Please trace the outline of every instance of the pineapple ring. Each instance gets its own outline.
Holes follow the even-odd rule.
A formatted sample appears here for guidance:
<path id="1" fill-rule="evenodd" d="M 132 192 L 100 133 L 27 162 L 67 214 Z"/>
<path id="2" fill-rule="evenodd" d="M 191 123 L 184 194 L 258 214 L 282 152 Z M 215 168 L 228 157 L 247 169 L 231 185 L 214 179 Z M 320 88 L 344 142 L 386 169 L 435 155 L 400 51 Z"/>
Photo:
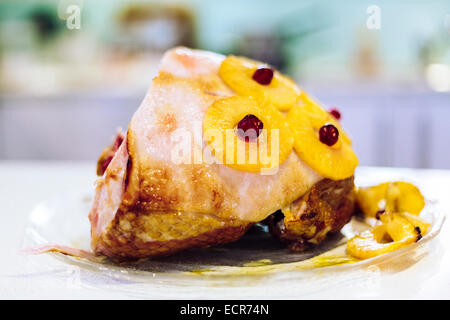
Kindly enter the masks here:
<path id="1" fill-rule="evenodd" d="M 294 141 L 292 134 L 283 115 L 272 105 L 260 103 L 250 97 L 232 96 L 217 101 L 207 109 L 203 123 L 204 134 L 213 154 L 219 162 L 241 171 L 259 172 L 267 170 L 269 171 L 275 169 L 285 161 L 291 152 Z M 248 114 L 254 115 L 263 122 L 263 132 L 253 141 L 246 142 L 238 136 L 236 125 Z M 272 129 L 277 129 L 277 132 L 273 132 Z"/>
<path id="2" fill-rule="evenodd" d="M 344 131 L 341 126 L 339 121 L 332 116 L 329 112 L 320 107 L 320 105 L 312 102 L 311 98 L 308 97 L 306 101 L 310 101 L 300 106 L 304 111 L 308 113 L 308 117 L 314 129 L 317 130 L 321 127 L 326 123 L 332 124 L 338 129 L 340 136 L 347 144 L 351 145 L 352 143 L 350 138 Z"/>
<path id="3" fill-rule="evenodd" d="M 280 110 L 287 111 L 297 102 L 301 95 L 301 91 L 295 83 L 290 78 L 286 77 L 275 71 L 270 84 L 266 85 L 262 85 L 255 81 L 252 77 L 255 71 L 262 66 L 266 66 L 265 64 L 242 57 L 228 56 L 222 63 L 219 70 L 219 75 L 227 85 L 240 95 L 251 96 L 267 102 L 275 106 Z"/>
<path id="4" fill-rule="evenodd" d="M 304 161 L 316 171 L 323 176 L 335 180 L 339 180 L 347 178 L 353 175 L 355 169 L 358 164 L 358 159 L 353 151 L 351 147 L 351 141 L 342 129 L 338 121 L 327 112 L 315 104 L 306 104 L 301 106 L 296 105 L 288 112 L 287 119 L 289 125 L 294 135 L 294 148 L 302 160 Z M 336 144 L 331 147 L 322 143 L 319 139 L 318 134 L 319 129 L 324 125 L 329 123 L 334 125 L 339 130 L 339 138 Z"/>
<path id="5" fill-rule="evenodd" d="M 425 205 L 425 200 L 419 189 L 411 183 L 397 181 L 395 182 L 387 182 L 375 186 L 358 188 L 356 192 L 356 202 L 366 217 L 375 217 L 379 210 L 384 210 L 392 212 L 407 212 L 418 217 Z"/>
<path id="6" fill-rule="evenodd" d="M 365 259 L 374 257 L 386 253 L 391 252 L 419 240 L 429 227 L 429 224 L 414 216 L 414 221 L 398 213 L 386 213 L 381 216 L 382 224 L 375 227 L 371 230 L 367 230 L 355 236 L 347 242 L 347 253 L 352 256 L 359 259 Z M 387 238 L 392 242 L 384 242 Z"/>

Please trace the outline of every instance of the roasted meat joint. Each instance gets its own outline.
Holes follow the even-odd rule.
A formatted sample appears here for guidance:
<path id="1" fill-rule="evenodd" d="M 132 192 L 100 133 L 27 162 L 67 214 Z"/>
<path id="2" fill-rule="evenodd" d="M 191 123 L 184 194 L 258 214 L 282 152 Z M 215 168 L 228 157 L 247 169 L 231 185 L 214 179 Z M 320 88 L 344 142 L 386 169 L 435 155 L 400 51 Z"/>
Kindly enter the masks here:
<path id="1" fill-rule="evenodd" d="M 338 232 L 350 219 L 354 211 L 354 193 L 353 174 L 358 161 L 351 147 L 351 142 L 332 113 L 325 111 L 291 80 L 265 64 L 235 56 L 226 57 L 213 53 L 182 48 L 176 48 L 164 54 L 158 75 L 154 78 L 150 90 L 132 119 L 124 139 L 119 135 L 114 144 L 106 149 L 99 161 L 100 174 L 94 204 L 90 213 L 92 246 L 95 253 L 120 258 L 137 258 L 167 255 L 192 247 L 206 247 L 238 240 L 254 223 L 265 221 L 273 235 L 293 250 L 303 250 L 311 245 L 319 243 L 331 232 Z"/>
<path id="2" fill-rule="evenodd" d="M 142 103 L 133 116 L 125 133 L 119 133 L 113 144 L 102 152 L 97 168 L 100 177 L 96 184 L 96 192 L 90 214 L 92 246 L 95 255 L 102 255 L 121 260 L 169 255 L 189 248 L 208 247 L 238 240 L 254 223 L 266 223 L 273 236 L 294 251 L 304 250 L 323 241 L 329 233 L 338 232 L 351 218 L 354 212 L 355 194 L 353 176 L 358 160 L 351 146 L 351 140 L 341 127 L 339 111 L 325 109 L 291 80 L 266 64 L 241 57 L 223 55 L 180 47 L 166 52 L 161 62 L 159 71 Z"/>

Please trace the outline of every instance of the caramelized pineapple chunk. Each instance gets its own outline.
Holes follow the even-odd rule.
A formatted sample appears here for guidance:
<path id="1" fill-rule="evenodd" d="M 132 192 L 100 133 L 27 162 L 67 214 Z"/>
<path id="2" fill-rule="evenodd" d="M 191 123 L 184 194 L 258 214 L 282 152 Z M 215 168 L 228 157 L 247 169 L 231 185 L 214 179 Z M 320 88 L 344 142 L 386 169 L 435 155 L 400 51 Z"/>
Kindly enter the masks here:
<path id="1" fill-rule="evenodd" d="M 400 213 L 403 217 L 407 219 L 408 221 L 414 225 L 416 229 L 418 228 L 419 233 L 420 231 L 421 236 L 425 235 L 428 231 L 430 227 L 430 224 L 423 220 L 419 217 L 415 215 L 405 212 L 401 213 Z"/>
<path id="2" fill-rule="evenodd" d="M 356 203 L 366 217 L 375 218 L 378 212 L 385 210 L 386 204 L 386 198 L 387 182 L 379 185 L 368 187 L 360 187 L 356 189 Z"/>
<path id="3" fill-rule="evenodd" d="M 375 235 L 373 230 L 367 230 L 355 236 L 347 242 L 347 252 L 349 255 L 358 259 L 366 259 L 371 258 L 390 252 L 394 251 L 409 244 L 403 241 L 391 242 L 385 243 L 377 241 L 377 237 Z"/>
<path id="4" fill-rule="evenodd" d="M 327 112 L 315 104 L 305 104 L 301 106 L 295 105 L 289 112 L 287 116 L 289 125 L 294 135 L 294 148 L 302 160 L 312 167 L 316 171 L 323 176 L 335 180 L 339 180 L 347 178 L 353 175 L 355 169 L 358 164 L 358 160 L 351 147 L 351 142 L 349 138 L 342 129 L 338 121 Z M 337 128 L 339 132 L 338 140 L 334 145 L 330 146 L 321 142 L 319 138 L 319 129 L 327 124 L 331 124 Z"/>
<path id="5" fill-rule="evenodd" d="M 385 227 L 386 231 L 390 237 L 394 242 L 403 241 L 410 243 L 418 240 L 418 237 L 422 235 L 409 220 L 397 213 L 385 213 L 379 216 L 382 223 Z"/>
<path id="6" fill-rule="evenodd" d="M 219 70 L 219 74 L 227 85 L 240 95 L 250 96 L 257 99 L 262 100 L 274 105 L 280 110 L 289 110 L 297 101 L 300 97 L 301 91 L 295 83 L 289 78 L 282 75 L 277 71 L 273 71 L 273 77 L 269 83 L 261 84 L 253 78 L 255 71 L 262 67 L 268 67 L 265 64 L 242 57 L 228 56 L 222 63 Z"/>
<path id="7" fill-rule="evenodd" d="M 348 241 L 347 246 L 347 252 L 354 257 L 362 259 L 370 258 L 385 253 L 390 252 L 414 242 L 419 241 L 428 230 L 431 225 L 418 217 L 425 204 L 424 198 L 417 187 L 409 183 L 398 181 L 400 182 L 387 182 L 375 186 L 363 188 L 359 188 L 356 193 L 356 203 L 367 217 L 375 217 L 379 219 L 382 224 L 372 229 L 358 235 Z"/>
<path id="8" fill-rule="evenodd" d="M 385 213 L 379 216 L 382 224 L 375 227 L 371 230 L 367 230 L 355 236 L 347 242 L 347 253 L 355 258 L 364 259 L 371 258 L 386 253 L 391 252 L 421 239 L 423 234 L 420 226 L 426 230 L 428 229 L 428 224 L 417 217 L 413 215 L 415 223 L 412 222 L 399 213 Z"/>
<path id="9" fill-rule="evenodd" d="M 356 193 L 356 202 L 359 207 L 367 217 L 376 217 L 377 212 L 381 211 L 396 212 L 407 212 L 414 215 L 419 215 L 425 205 L 425 201 L 423 196 L 417 187 L 407 182 L 397 181 L 399 182 L 387 182 L 375 186 L 359 188 Z"/>

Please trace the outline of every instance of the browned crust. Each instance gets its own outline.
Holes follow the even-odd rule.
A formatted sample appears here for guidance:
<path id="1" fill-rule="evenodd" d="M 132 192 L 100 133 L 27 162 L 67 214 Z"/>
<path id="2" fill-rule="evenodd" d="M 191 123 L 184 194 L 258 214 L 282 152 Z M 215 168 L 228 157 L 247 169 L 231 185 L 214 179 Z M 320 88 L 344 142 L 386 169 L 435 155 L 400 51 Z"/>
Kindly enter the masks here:
<path id="1" fill-rule="evenodd" d="M 186 249 L 208 247 L 238 240 L 248 229 L 253 224 L 251 223 L 234 220 L 222 220 L 215 217 L 201 214 L 191 214 L 187 213 L 179 214 L 175 212 L 167 213 L 160 212 L 142 213 L 136 213 L 119 211 L 107 232 L 103 233 L 97 244 L 96 252 L 121 260 L 139 258 L 156 257 L 170 255 Z"/>
<path id="2" fill-rule="evenodd" d="M 97 244 L 96 252 L 121 260 L 165 256 L 190 248 L 207 247 L 237 241 L 248 229 L 253 223 L 236 220 L 227 220 L 214 216 L 201 213 L 144 211 L 139 205 L 125 210 L 119 209 L 112 223 L 102 235 Z M 273 214 L 267 219 L 271 234 L 284 243 L 293 251 L 302 251 L 313 244 L 317 244 L 324 240 L 327 234 L 338 232 L 351 218 L 354 211 L 354 188 L 353 177 L 344 180 L 336 181 L 325 179 L 315 184 L 304 196 L 293 202 L 283 217 L 280 212 Z"/>
<path id="3" fill-rule="evenodd" d="M 224 187 L 202 166 L 192 165 L 180 166 L 177 170 L 185 170 L 180 174 L 190 178 L 188 183 L 192 186 L 189 196 L 177 189 L 177 180 L 174 176 L 175 171 L 162 163 L 148 160 L 143 162 L 135 158 L 136 152 L 136 137 L 132 130 L 128 130 L 127 137 L 127 151 L 129 155 L 124 181 L 124 194 L 122 202 L 112 221 L 99 237 L 93 237 L 92 245 L 96 254 L 108 256 L 119 260 L 169 255 L 185 249 L 196 247 L 207 247 L 234 241 L 242 236 L 252 223 L 208 214 L 209 211 L 217 210 L 222 212 L 226 203 Z M 193 209 L 202 209 L 208 212 L 197 211 L 188 212 L 180 206 L 181 202 L 186 201 L 185 197 L 190 197 L 193 204 Z"/>
<path id="4" fill-rule="evenodd" d="M 354 177 L 343 180 L 335 181 L 328 179 L 324 179 L 315 184 L 304 196 L 293 202 L 289 208 L 282 213 L 281 211 L 271 215 L 267 220 L 270 233 L 276 238 L 287 245 L 292 251 L 303 251 L 313 244 L 317 244 L 324 240 L 327 234 L 339 232 L 344 225 L 349 222 L 354 212 Z"/>
<path id="5" fill-rule="evenodd" d="M 128 130 L 128 149 L 129 159 L 125 182 L 125 189 L 124 200 L 121 206 L 122 212 L 131 210 L 144 212 L 159 211 L 170 212 L 177 211 L 213 214 L 225 219 L 231 215 L 233 196 L 217 174 L 201 164 L 178 164 L 176 170 L 162 161 L 137 158 L 136 135 L 132 130 Z M 185 181 L 181 187 L 179 182 L 181 178 Z"/>

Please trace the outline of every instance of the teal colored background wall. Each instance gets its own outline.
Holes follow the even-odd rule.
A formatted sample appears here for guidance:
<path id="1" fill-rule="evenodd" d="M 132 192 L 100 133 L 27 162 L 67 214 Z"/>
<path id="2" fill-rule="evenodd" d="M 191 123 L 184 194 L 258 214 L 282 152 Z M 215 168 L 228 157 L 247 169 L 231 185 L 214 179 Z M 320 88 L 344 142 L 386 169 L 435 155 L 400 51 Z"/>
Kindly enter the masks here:
<path id="1" fill-rule="evenodd" d="M 444 48 L 442 53 L 436 54 L 439 62 L 450 63 L 450 51 L 448 47 L 450 36 L 444 28 L 444 16 L 450 13 L 450 0 L 396 0 L 380 0 L 376 1 L 354 0 L 334 1 L 330 0 L 312 1 L 284 0 L 275 1 L 265 0 L 176 0 L 159 2 L 182 4 L 192 9 L 196 18 L 196 28 L 199 47 L 226 53 L 231 52 L 241 36 L 246 33 L 276 32 L 280 30 L 301 31 L 305 28 L 319 26 L 320 30 L 287 43 L 284 49 L 289 59 L 288 72 L 294 73 L 300 65 L 304 73 L 337 72 L 344 72 L 349 69 L 354 61 L 355 51 L 359 40 L 364 39 L 374 42 L 382 65 L 387 72 L 406 77 L 414 73 L 410 69 L 416 70 L 419 63 L 420 49 L 426 42 L 430 46 Z M 96 37 L 101 41 L 107 42 L 115 37 L 117 11 L 129 1 L 113 0 L 84 0 L 82 12 L 82 31 Z M 52 5 L 58 7 L 59 1 L 41 1 L 9 0 L 0 2 L 0 19 L 20 19 L 34 6 Z M 366 29 L 367 7 L 374 4 L 381 8 L 381 29 L 377 31 L 370 31 Z M 158 3 L 158 1 L 133 1 Z"/>

